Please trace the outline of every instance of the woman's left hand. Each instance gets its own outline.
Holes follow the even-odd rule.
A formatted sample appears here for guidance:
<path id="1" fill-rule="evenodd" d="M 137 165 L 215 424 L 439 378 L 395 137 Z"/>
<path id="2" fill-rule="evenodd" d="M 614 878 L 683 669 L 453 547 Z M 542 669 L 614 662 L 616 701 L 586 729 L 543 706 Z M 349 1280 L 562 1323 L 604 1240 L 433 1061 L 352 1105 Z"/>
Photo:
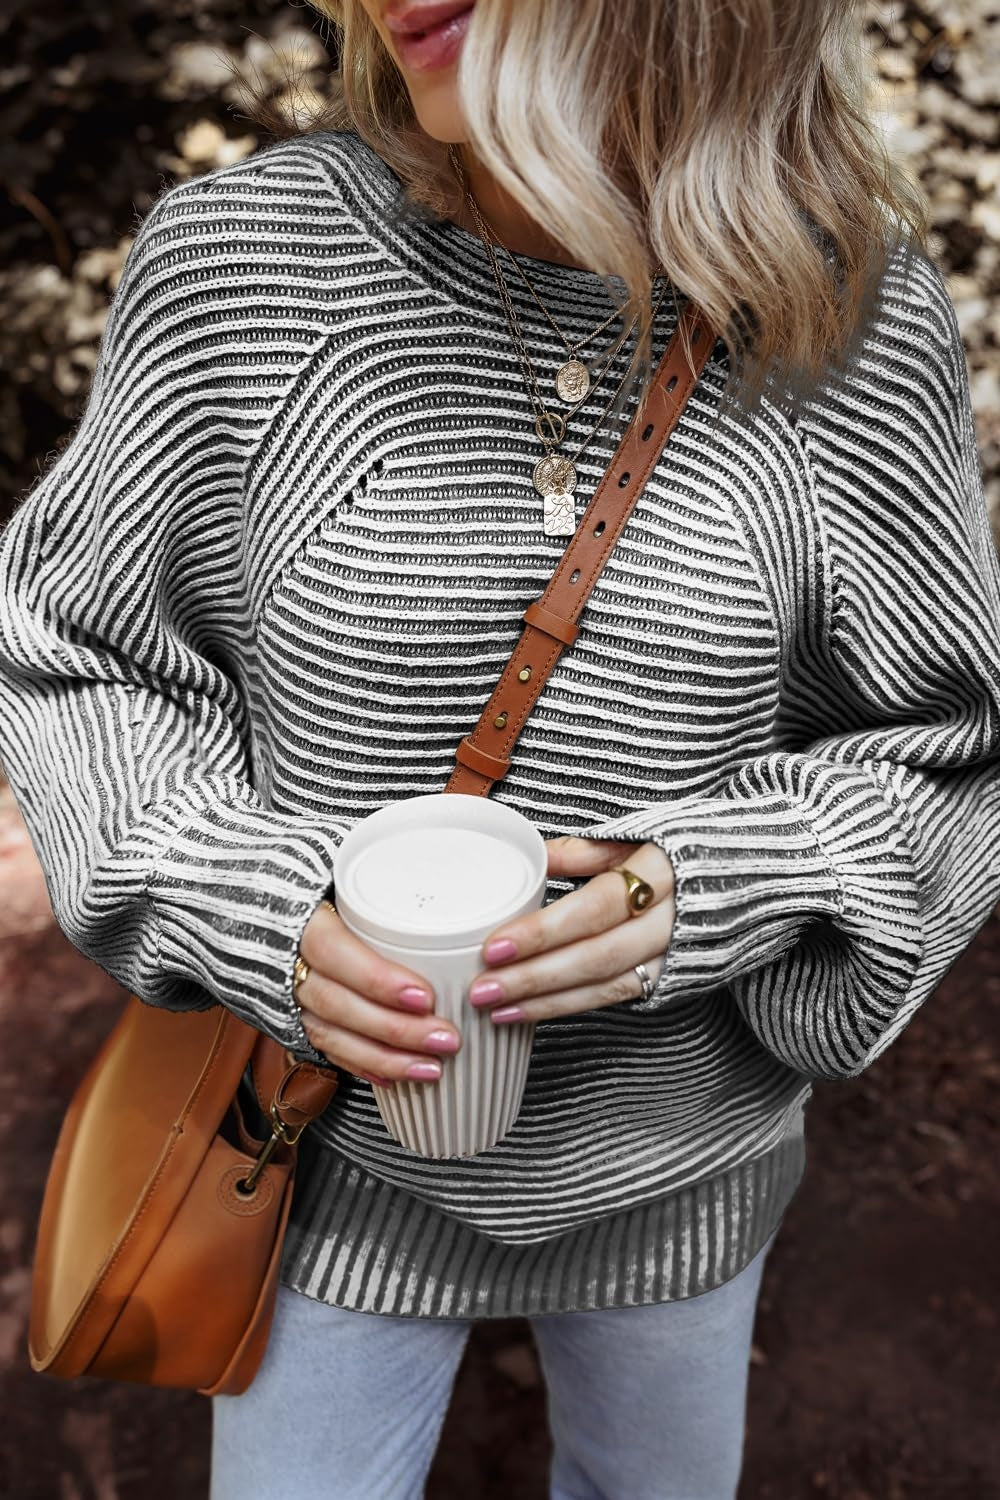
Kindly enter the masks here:
<path id="1" fill-rule="evenodd" d="M 654 984 L 659 977 L 674 925 L 674 868 L 668 856 L 657 845 L 563 836 L 547 841 L 550 877 L 593 876 L 586 884 L 539 909 L 497 927 L 482 946 L 486 971 L 478 976 L 469 992 L 470 1003 L 490 1010 L 493 1021 L 537 1021 L 639 999 L 643 988 L 633 966 L 644 963 Z M 652 886 L 655 899 L 637 915 L 629 914 L 627 884 L 615 867 L 623 865 Z"/>

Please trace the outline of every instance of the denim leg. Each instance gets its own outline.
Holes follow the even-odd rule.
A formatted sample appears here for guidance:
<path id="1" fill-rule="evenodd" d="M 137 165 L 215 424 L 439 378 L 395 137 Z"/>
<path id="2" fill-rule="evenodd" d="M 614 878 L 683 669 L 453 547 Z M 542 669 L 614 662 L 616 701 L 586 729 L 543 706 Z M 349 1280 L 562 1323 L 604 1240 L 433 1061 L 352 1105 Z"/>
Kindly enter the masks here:
<path id="1" fill-rule="evenodd" d="M 530 1319 L 547 1383 L 548 1414 L 553 1446 L 550 1486 L 551 1500 L 735 1500 L 742 1464 L 750 1347 L 762 1270 L 777 1230 L 749 1264 L 732 1280 L 696 1297 L 649 1306 L 539 1315 Z"/>
<path id="2" fill-rule="evenodd" d="M 421 1500 L 471 1325 L 468 1320 L 407 1317 L 359 1312 L 328 1305 L 279 1284 L 273 1323 L 263 1361 L 251 1385 L 240 1396 L 212 1396 L 211 1500 Z"/>

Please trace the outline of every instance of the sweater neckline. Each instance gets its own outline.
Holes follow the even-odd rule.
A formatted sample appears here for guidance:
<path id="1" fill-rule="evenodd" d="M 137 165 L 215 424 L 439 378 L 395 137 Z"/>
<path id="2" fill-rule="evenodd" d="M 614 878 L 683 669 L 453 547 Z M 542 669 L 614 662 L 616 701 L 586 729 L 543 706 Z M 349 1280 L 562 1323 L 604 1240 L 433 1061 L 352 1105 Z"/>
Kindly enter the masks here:
<path id="1" fill-rule="evenodd" d="M 387 162 L 356 132 L 328 132 L 348 145 L 355 168 L 343 186 L 356 213 L 393 259 L 421 279 L 456 310 L 471 315 L 501 335 L 508 333 L 488 251 L 481 237 L 449 219 L 435 219 L 420 206 L 406 203 L 403 183 Z M 622 327 L 614 308 L 625 296 L 625 279 L 517 252 L 512 254 L 562 330 L 572 337 L 585 335 L 607 316 L 613 318 L 600 338 L 610 340 Z M 555 339 L 553 330 L 505 251 L 499 250 L 498 257 L 515 310 L 525 329 Z M 674 299 L 668 285 L 653 327 L 662 333 L 672 324 Z M 632 331 L 618 359 L 635 344 Z"/>

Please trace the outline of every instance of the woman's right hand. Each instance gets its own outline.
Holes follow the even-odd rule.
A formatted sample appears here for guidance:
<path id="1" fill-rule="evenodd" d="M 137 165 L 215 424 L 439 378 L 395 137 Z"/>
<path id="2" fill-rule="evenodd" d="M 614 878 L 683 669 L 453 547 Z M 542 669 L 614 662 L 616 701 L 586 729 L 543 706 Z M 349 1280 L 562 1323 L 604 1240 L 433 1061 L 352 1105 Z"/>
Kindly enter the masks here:
<path id="1" fill-rule="evenodd" d="M 310 971 L 295 991 L 309 1042 L 333 1064 L 379 1084 L 393 1084 L 402 1078 L 432 1081 L 440 1078 L 442 1064 L 434 1058 L 456 1053 L 462 1042 L 457 1028 L 433 1015 L 434 993 L 429 983 L 414 971 L 387 959 L 351 932 L 330 904 L 321 903 L 305 925 L 299 951 Z"/>

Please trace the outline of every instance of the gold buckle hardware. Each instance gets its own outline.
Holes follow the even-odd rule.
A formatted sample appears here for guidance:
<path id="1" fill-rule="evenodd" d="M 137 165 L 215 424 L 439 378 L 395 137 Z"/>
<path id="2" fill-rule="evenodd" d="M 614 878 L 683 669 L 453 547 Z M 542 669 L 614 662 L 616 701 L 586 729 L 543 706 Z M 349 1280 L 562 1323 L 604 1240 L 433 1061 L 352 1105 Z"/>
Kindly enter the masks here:
<path id="1" fill-rule="evenodd" d="M 272 1101 L 270 1112 L 272 1123 L 272 1134 L 261 1150 L 248 1177 L 237 1181 L 236 1186 L 243 1193 L 249 1195 L 255 1191 L 257 1179 L 279 1144 L 296 1145 L 306 1122 L 297 1127 L 288 1127 L 277 1112 L 276 1101 Z"/>

